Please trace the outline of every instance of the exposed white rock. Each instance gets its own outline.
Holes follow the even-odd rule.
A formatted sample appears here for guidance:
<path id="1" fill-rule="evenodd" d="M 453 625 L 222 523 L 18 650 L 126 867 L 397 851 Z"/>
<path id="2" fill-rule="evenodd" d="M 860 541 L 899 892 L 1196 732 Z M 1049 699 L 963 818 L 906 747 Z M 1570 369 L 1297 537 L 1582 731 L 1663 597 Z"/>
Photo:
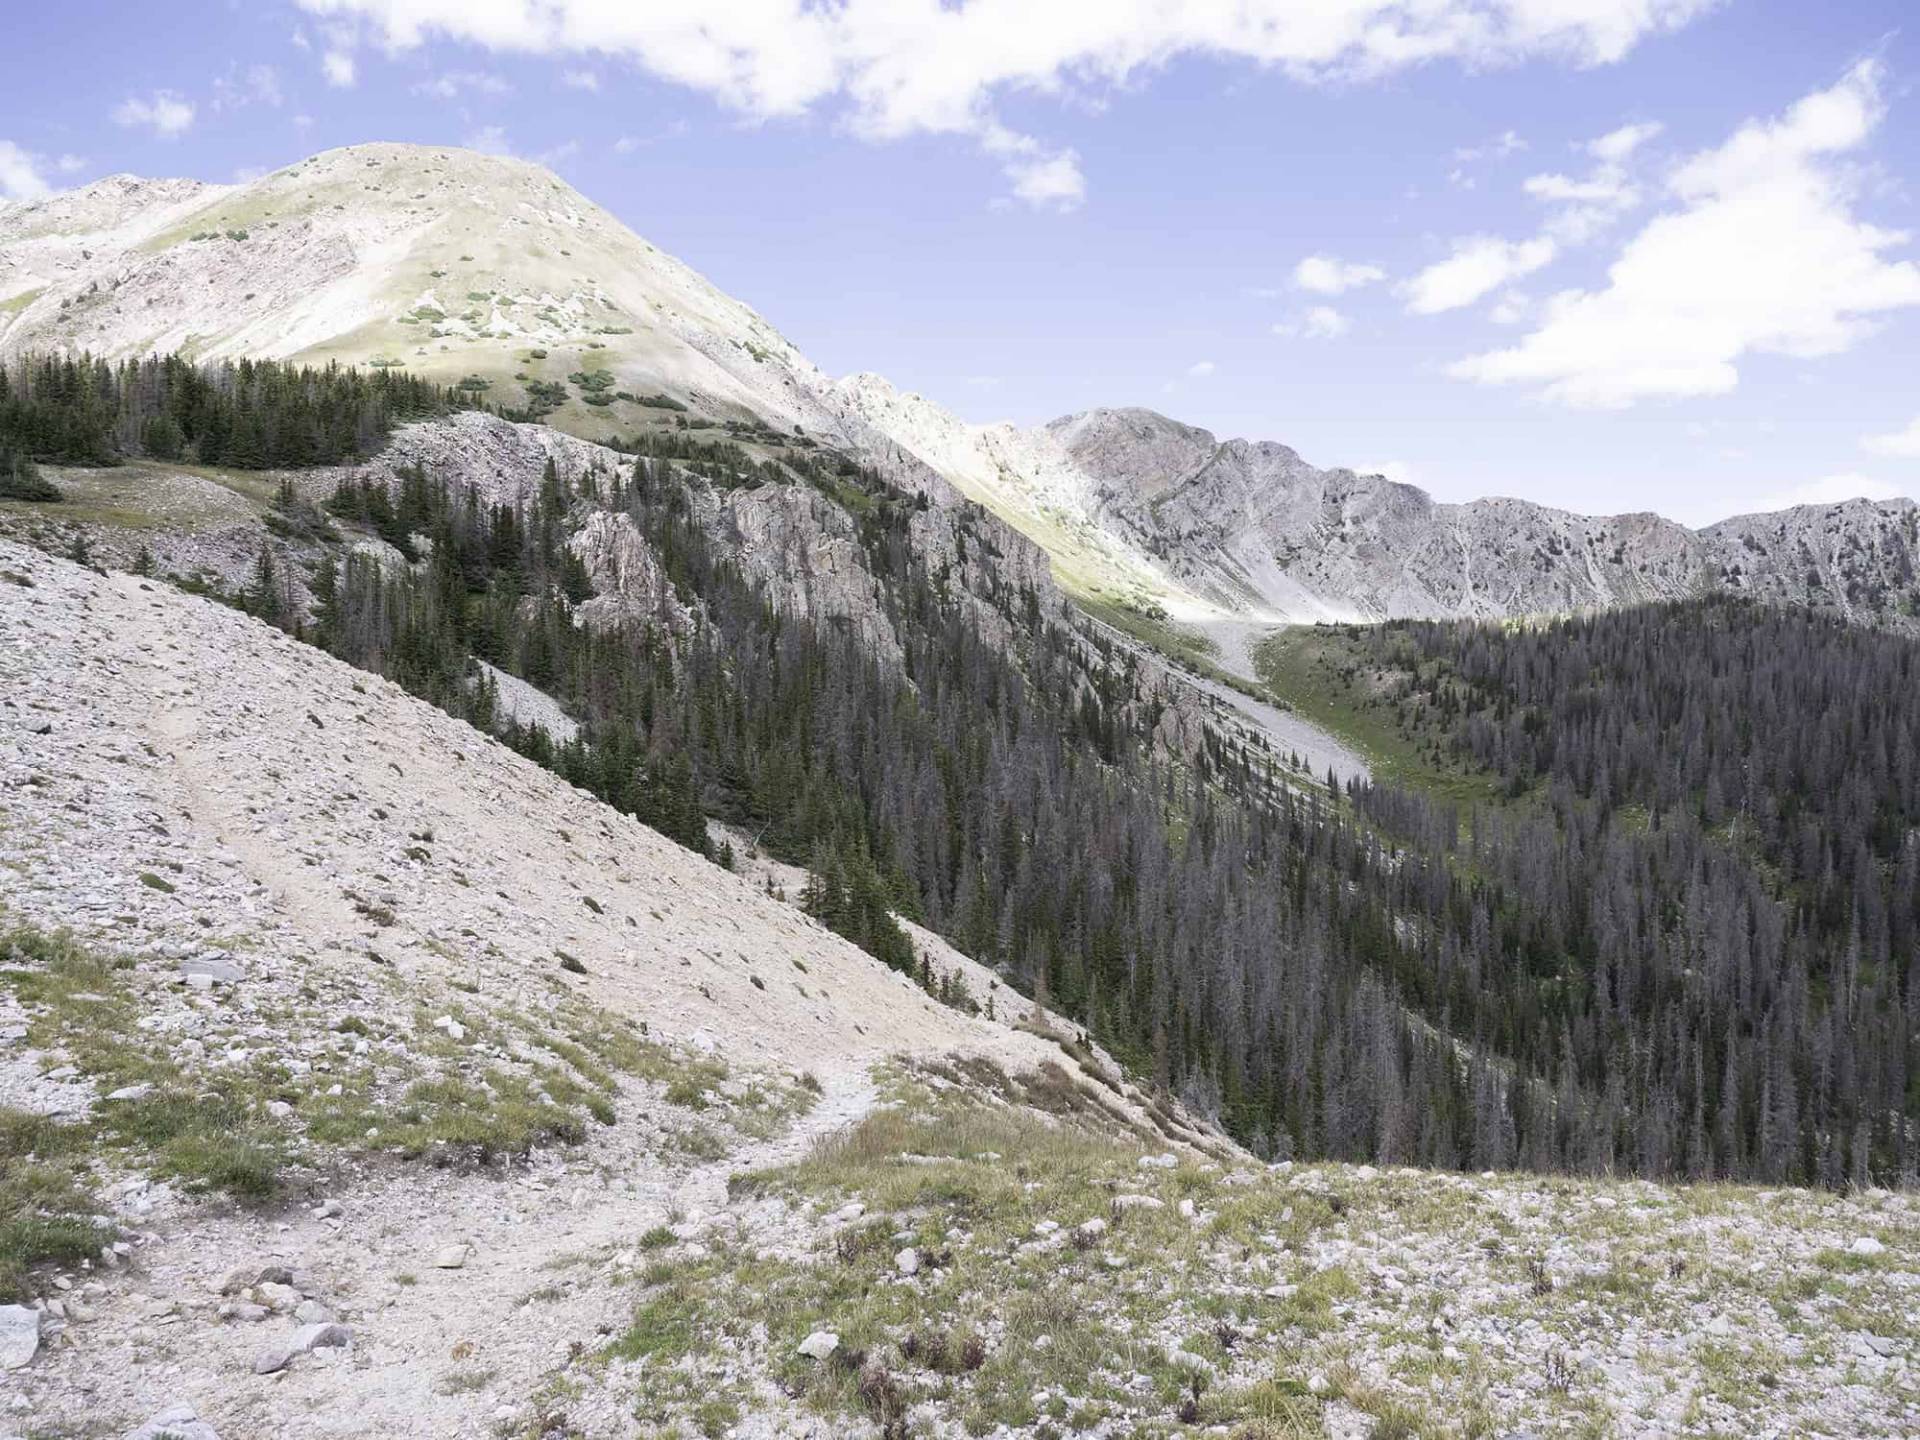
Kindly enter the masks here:
<path id="1" fill-rule="evenodd" d="M 825 1331 L 814 1331 L 807 1336 L 797 1348 L 797 1353 L 805 1358 L 817 1361 L 822 1361 L 830 1357 L 838 1348 L 839 1338 L 836 1333 Z"/>
<path id="2" fill-rule="evenodd" d="M 122 1440 L 219 1440 L 218 1434 L 212 1426 L 199 1418 L 196 1409 L 190 1404 L 180 1404 L 167 1407 L 139 1426 L 123 1435 Z"/>
<path id="3" fill-rule="evenodd" d="M 42 1312 L 22 1305 L 12 1304 L 0 1306 L 0 1370 L 19 1370 L 31 1362 L 40 1345 L 42 1326 Z"/>
<path id="4" fill-rule="evenodd" d="M 352 1333 L 349 1327 L 336 1323 L 305 1324 L 283 1339 L 271 1343 L 256 1354 L 252 1368 L 256 1375 L 271 1374 L 283 1369 L 294 1359 L 318 1349 L 345 1347 L 351 1343 Z"/>

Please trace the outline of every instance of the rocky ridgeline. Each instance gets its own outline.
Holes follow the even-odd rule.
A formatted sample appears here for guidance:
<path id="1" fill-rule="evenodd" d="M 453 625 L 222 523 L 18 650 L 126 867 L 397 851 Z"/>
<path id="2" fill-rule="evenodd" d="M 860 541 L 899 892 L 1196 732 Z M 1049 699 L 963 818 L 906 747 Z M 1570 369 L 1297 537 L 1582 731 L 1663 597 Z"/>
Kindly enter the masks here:
<path id="1" fill-rule="evenodd" d="M 1272 622 L 1541 614 L 1681 597 L 1723 587 L 1772 602 L 1813 605 L 1861 622 L 1913 630 L 1920 563 L 1920 513 L 1910 501 L 1852 502 L 1736 518 L 1696 531 L 1651 514 L 1585 516 L 1503 497 L 1444 505 L 1415 487 L 1344 469 L 1318 469 L 1282 443 L 1230 439 L 1139 408 L 1093 409 L 1031 429 L 964 425 L 931 401 L 898 392 L 878 376 L 854 376 L 835 388 L 840 403 L 1049 547 L 1083 590 L 1194 621 L 1239 616 Z"/>

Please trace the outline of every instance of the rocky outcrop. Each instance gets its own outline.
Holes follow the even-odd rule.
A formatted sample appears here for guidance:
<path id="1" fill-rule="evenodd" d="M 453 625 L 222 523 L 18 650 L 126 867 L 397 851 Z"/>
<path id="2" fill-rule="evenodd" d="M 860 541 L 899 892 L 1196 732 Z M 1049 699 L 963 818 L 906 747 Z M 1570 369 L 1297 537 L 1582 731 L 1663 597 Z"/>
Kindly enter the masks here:
<path id="1" fill-rule="evenodd" d="M 856 376 L 836 387 L 842 399 L 1004 518 L 1042 540 L 1081 592 L 1165 610 L 1175 619 L 1212 625 L 1233 617 L 1274 622 L 1549 613 L 1674 598 L 1721 586 L 1777 602 L 1815 604 L 1861 622 L 1916 629 L 1916 517 L 1911 501 L 1857 502 L 1733 519 L 1697 532 L 1653 514 L 1586 516 L 1505 497 L 1449 505 L 1381 475 L 1314 467 L 1285 444 L 1218 437 L 1145 408 L 1095 409 L 1030 429 L 965 425 L 920 396 L 899 394 L 876 376 Z"/>
<path id="2" fill-rule="evenodd" d="M 903 656 L 898 637 L 885 611 L 879 585 L 867 568 L 853 520 L 844 510 L 807 486 L 765 485 L 729 493 L 723 506 L 739 541 L 738 558 L 744 574 L 763 590 L 781 613 L 850 629 L 864 647 L 887 662 L 898 663 Z"/>
<path id="3" fill-rule="evenodd" d="M 581 560 L 596 593 L 575 612 L 584 623 L 610 627 L 633 623 L 659 623 L 675 636 L 690 633 L 696 621 L 693 612 L 680 600 L 654 552 L 628 513 L 601 510 L 590 513 L 568 542 L 573 554 Z"/>

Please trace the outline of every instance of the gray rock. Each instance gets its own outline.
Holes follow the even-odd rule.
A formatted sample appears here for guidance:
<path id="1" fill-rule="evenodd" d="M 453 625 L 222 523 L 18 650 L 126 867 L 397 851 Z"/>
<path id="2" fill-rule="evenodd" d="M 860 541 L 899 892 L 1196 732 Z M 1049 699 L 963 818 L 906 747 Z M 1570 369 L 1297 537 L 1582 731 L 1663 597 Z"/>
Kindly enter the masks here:
<path id="1" fill-rule="evenodd" d="M 41 1312 L 19 1305 L 0 1306 L 0 1370 L 19 1370 L 32 1361 L 40 1345 L 42 1319 Z"/>
<path id="2" fill-rule="evenodd" d="M 838 1350 L 839 1336 L 833 1332 L 815 1331 L 807 1336 L 800 1345 L 797 1352 L 802 1357 L 817 1361 L 825 1360 Z"/>
<path id="3" fill-rule="evenodd" d="M 337 1318 L 327 1306 L 318 1301 L 309 1299 L 301 1302 L 294 1311 L 295 1320 L 304 1325 L 333 1323 Z"/>
<path id="4" fill-rule="evenodd" d="M 163 1410 L 133 1430 L 126 1432 L 121 1440 L 219 1440 L 219 1436 L 212 1426 L 199 1419 L 193 1405 L 179 1404 Z"/>
<path id="5" fill-rule="evenodd" d="M 253 1363 L 253 1372 L 258 1375 L 271 1374 L 285 1368 L 295 1358 L 321 1348 L 345 1347 L 351 1342 L 351 1330 L 347 1326 L 336 1323 L 317 1323 L 303 1326 L 283 1339 L 267 1346 L 258 1353 Z"/>
<path id="6" fill-rule="evenodd" d="M 215 957 L 197 957 L 181 961 L 179 965 L 180 974 L 191 984 L 199 981 L 201 989 L 215 984 L 237 984 L 245 978 L 245 971 L 232 961 Z"/>
<path id="7" fill-rule="evenodd" d="M 912 1276 L 918 1273 L 922 1265 L 921 1257 L 917 1249 L 909 1247 L 901 1249 L 895 1256 L 896 1267 L 903 1276 Z"/>
<path id="8" fill-rule="evenodd" d="M 469 1256 L 471 1247 L 462 1242 L 441 1248 L 434 1256 L 433 1263 L 436 1267 L 446 1269 L 458 1269 L 464 1266 Z"/>

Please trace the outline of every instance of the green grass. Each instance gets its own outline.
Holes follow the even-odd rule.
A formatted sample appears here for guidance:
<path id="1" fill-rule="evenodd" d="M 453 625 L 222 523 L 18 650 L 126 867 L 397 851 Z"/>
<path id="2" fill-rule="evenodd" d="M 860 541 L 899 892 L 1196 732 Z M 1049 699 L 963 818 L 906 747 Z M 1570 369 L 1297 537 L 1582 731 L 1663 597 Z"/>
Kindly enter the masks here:
<path id="1" fill-rule="evenodd" d="M 1255 650 L 1256 670 L 1274 696 L 1363 755 L 1377 781 L 1422 791 L 1437 800 L 1468 804 L 1497 804 L 1504 794 L 1498 778 L 1432 752 L 1431 737 L 1424 744 L 1407 733 L 1391 705 L 1379 696 L 1380 681 L 1353 640 L 1353 626 L 1289 626 L 1264 639 Z"/>
<path id="2" fill-rule="evenodd" d="M 25 1297 L 27 1275 L 40 1264 L 74 1265 L 94 1255 L 109 1236 L 94 1220 L 98 1208 L 75 1173 L 91 1138 L 86 1127 L 0 1106 L 0 1303 L 9 1303 Z"/>

